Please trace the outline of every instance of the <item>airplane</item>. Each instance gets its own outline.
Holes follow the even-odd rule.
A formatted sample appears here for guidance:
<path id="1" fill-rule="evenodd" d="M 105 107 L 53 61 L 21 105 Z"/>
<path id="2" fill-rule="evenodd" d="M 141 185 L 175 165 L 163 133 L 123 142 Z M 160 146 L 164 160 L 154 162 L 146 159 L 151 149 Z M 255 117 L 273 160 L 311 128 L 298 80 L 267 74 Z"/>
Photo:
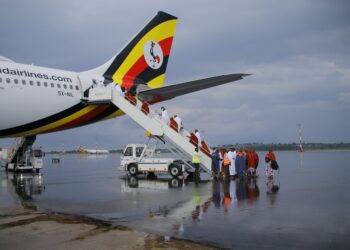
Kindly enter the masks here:
<path id="1" fill-rule="evenodd" d="M 100 149 L 91 149 L 81 146 L 78 147 L 78 151 L 79 153 L 94 154 L 108 154 L 109 152 L 108 150 Z"/>
<path id="2" fill-rule="evenodd" d="M 168 100 L 186 94 L 242 79 L 250 74 L 230 74 L 165 86 L 163 85 L 178 18 L 160 10 L 146 25 L 122 50 L 101 66 L 82 72 L 75 72 L 18 63 L 4 57 L 0 57 L 0 118 L 0 138 L 23 137 L 30 137 L 35 140 L 36 135 L 65 130 L 117 117 L 124 114 L 117 106 L 107 103 L 96 105 L 82 101 L 92 87 L 97 84 L 110 84 L 119 85 L 140 99 L 150 104 Z"/>

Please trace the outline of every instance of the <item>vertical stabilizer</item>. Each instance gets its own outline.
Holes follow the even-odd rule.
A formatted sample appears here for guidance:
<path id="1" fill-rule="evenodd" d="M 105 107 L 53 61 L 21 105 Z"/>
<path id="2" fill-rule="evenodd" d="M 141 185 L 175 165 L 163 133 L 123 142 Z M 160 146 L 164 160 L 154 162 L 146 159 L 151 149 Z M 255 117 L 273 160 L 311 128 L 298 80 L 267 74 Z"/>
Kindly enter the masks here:
<path id="1" fill-rule="evenodd" d="M 145 84 L 152 88 L 154 88 L 162 86 L 165 77 L 165 73 L 170 53 L 171 48 L 176 26 L 177 18 L 164 12 L 160 11 L 126 46 L 113 60 L 103 75 L 105 79 L 111 80 L 115 83 L 123 86 L 128 89 L 137 84 Z"/>

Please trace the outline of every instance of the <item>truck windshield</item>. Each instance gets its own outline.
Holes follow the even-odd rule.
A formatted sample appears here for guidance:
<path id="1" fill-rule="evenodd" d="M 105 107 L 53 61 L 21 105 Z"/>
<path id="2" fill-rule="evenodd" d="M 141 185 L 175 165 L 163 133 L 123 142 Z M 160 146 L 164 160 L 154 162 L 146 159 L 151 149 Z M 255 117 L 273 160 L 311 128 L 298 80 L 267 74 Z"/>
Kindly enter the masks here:
<path id="1" fill-rule="evenodd" d="M 42 150 L 34 150 L 33 153 L 34 157 L 36 157 L 41 158 L 42 156 Z"/>
<path id="2" fill-rule="evenodd" d="M 136 147 L 136 157 L 140 157 L 144 149 L 144 147 Z"/>
<path id="3" fill-rule="evenodd" d="M 132 147 L 128 147 L 125 151 L 124 154 L 124 156 L 132 156 Z"/>

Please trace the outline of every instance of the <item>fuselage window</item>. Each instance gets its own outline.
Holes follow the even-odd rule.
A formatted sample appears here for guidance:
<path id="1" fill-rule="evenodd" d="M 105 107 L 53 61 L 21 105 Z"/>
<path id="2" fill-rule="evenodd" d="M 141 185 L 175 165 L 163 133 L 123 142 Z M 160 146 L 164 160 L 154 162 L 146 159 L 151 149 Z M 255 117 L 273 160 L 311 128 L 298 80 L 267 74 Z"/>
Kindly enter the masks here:
<path id="1" fill-rule="evenodd" d="M 76 88 L 74 89 L 79 90 L 79 87 L 77 86 L 74 87 Z"/>
<path id="2" fill-rule="evenodd" d="M 26 85 L 26 81 L 24 80 L 22 80 L 22 84 L 25 85 Z"/>
<path id="3" fill-rule="evenodd" d="M 60 88 L 61 88 L 61 86 L 58 82 L 57 87 Z"/>
<path id="4" fill-rule="evenodd" d="M 30 81 L 29 83 L 32 87 L 34 83 L 33 82 L 33 81 Z"/>
<path id="5" fill-rule="evenodd" d="M 37 82 L 37 86 L 41 86 L 41 84 L 38 80 Z"/>
<path id="6" fill-rule="evenodd" d="M 64 89 L 67 89 L 67 85 L 65 84 L 63 84 Z"/>
<path id="7" fill-rule="evenodd" d="M 51 87 L 53 88 L 54 87 L 54 83 L 50 83 Z"/>
<path id="8" fill-rule="evenodd" d="M 6 78 L 6 82 L 9 83 L 10 83 L 10 78 Z"/>
<path id="9" fill-rule="evenodd" d="M 69 85 L 69 87 L 72 91 L 73 90 L 73 86 L 71 85 Z"/>
<path id="10" fill-rule="evenodd" d="M 44 82 L 44 86 L 47 87 L 48 86 L 47 82 Z"/>
<path id="11" fill-rule="evenodd" d="M 0 84 L 2 82 L 2 78 L 0 78 Z"/>
<path id="12" fill-rule="evenodd" d="M 14 83 L 17 84 L 18 84 L 18 79 L 14 79 Z"/>

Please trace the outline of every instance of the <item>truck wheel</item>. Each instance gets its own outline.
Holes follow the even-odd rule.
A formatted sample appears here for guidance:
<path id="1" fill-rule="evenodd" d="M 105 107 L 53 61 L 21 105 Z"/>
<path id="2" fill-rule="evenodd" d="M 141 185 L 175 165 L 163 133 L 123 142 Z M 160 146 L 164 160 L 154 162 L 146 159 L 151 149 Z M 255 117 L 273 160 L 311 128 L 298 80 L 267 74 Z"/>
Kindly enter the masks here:
<path id="1" fill-rule="evenodd" d="M 174 177 L 178 177 L 181 173 L 180 167 L 173 164 L 171 166 L 170 164 L 169 171 L 170 175 Z"/>
<path id="2" fill-rule="evenodd" d="M 138 168 L 136 164 L 130 164 L 128 167 L 128 171 L 130 175 L 134 176 L 137 175 L 138 171 Z"/>

